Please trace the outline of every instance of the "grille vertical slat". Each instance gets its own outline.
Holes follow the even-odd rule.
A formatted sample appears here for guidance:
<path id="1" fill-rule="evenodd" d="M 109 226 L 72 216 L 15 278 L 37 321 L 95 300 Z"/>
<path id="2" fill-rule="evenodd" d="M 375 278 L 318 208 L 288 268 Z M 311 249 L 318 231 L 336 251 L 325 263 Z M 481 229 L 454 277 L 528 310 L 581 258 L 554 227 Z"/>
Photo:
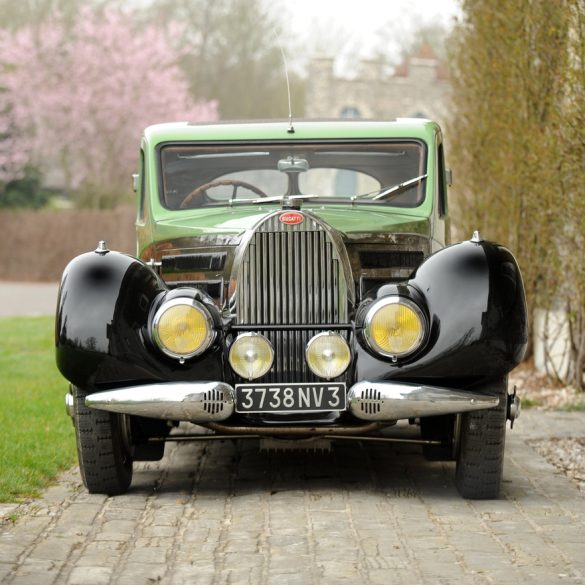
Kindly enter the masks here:
<path id="1" fill-rule="evenodd" d="M 347 323 L 347 285 L 337 248 L 326 231 L 318 222 L 307 216 L 302 224 L 291 226 L 278 222 L 278 216 L 272 216 L 257 228 L 247 244 L 237 276 L 237 324 L 261 325 L 330 324 Z M 305 363 L 304 350 L 309 339 L 316 334 L 317 330 L 304 331 L 267 331 L 263 333 L 272 341 L 275 352 L 275 363 L 271 373 L 267 375 L 267 381 L 300 381 L 313 379 Z"/>

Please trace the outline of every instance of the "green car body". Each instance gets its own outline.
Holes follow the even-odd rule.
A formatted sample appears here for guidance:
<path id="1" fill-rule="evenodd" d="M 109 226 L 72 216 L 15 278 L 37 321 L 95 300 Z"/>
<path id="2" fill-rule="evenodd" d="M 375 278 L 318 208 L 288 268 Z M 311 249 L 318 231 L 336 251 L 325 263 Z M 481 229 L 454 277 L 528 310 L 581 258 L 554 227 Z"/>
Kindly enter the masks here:
<path id="1" fill-rule="evenodd" d="M 381 141 L 400 138 L 421 140 L 428 145 L 427 158 L 427 174 L 424 202 L 419 206 L 411 209 L 398 209 L 382 204 L 372 209 L 349 204 L 312 205 L 310 201 L 303 204 L 303 209 L 315 211 L 334 228 L 349 236 L 358 238 L 365 234 L 415 233 L 431 237 L 433 252 L 443 247 L 450 241 L 446 194 L 443 204 L 439 203 L 439 186 L 442 181 L 445 195 L 447 190 L 441 129 L 435 122 L 421 119 L 402 119 L 393 122 L 345 121 L 299 122 L 294 125 L 294 133 L 289 133 L 287 124 L 277 122 L 206 125 L 195 125 L 180 123 L 154 125 L 145 129 L 141 144 L 141 165 L 138 184 L 141 190 L 138 207 L 137 229 L 138 255 L 144 258 L 151 245 L 165 240 L 213 235 L 239 236 L 254 225 L 260 215 L 281 208 L 278 204 L 262 206 L 201 210 L 191 213 L 178 213 L 164 207 L 159 196 L 159 147 L 164 144 L 186 142 L 210 143 L 283 141 L 288 142 L 319 141 Z M 375 230 L 371 229 L 375 220 Z"/>

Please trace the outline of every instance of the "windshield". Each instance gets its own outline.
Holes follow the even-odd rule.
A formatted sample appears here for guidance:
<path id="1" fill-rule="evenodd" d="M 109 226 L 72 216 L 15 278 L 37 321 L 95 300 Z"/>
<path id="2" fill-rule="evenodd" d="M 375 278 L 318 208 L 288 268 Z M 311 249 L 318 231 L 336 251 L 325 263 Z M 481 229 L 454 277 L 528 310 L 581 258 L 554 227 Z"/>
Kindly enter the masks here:
<path id="1" fill-rule="evenodd" d="M 162 204 L 169 209 L 187 209 L 234 204 L 262 203 L 262 198 L 309 195 L 320 203 L 346 203 L 350 201 L 398 207 L 416 207 L 423 201 L 425 181 L 417 180 L 391 197 L 376 199 L 376 195 L 401 184 L 423 176 L 426 171 L 426 150 L 422 142 L 402 140 L 396 141 L 364 143 L 319 143 L 223 145 L 167 145 L 161 148 Z"/>

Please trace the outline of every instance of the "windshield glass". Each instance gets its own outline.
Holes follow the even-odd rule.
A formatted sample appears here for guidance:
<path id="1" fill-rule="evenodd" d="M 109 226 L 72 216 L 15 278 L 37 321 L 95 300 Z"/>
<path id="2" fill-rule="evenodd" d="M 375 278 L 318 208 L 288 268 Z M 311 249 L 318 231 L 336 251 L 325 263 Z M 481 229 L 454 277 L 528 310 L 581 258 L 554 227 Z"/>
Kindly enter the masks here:
<path id="1" fill-rule="evenodd" d="M 426 171 L 426 150 L 422 142 L 402 140 L 396 141 L 364 143 L 319 143 L 224 145 L 167 145 L 161 148 L 162 204 L 169 209 L 180 209 L 260 202 L 263 198 L 296 195 L 311 195 L 320 203 L 346 203 L 355 197 L 358 202 L 399 207 L 416 207 L 423 201 L 425 181 L 418 181 L 389 199 L 374 200 L 375 195 L 387 189 L 423 175 Z"/>

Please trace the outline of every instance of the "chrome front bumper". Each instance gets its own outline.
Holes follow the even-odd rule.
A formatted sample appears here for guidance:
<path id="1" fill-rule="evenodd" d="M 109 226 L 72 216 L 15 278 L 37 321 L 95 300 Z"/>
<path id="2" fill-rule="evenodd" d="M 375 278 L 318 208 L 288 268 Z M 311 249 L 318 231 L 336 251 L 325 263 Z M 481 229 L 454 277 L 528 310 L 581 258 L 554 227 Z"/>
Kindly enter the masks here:
<path id="1" fill-rule="evenodd" d="M 168 420 L 202 422 L 223 421 L 234 412 L 234 388 L 222 382 L 202 382 L 196 383 L 170 382 L 130 387 L 90 394 L 86 397 L 85 404 L 91 408 L 118 413 Z M 69 415 L 73 414 L 73 400 L 69 393 L 66 397 L 66 405 Z"/>
<path id="2" fill-rule="evenodd" d="M 349 411 L 357 418 L 370 421 L 387 420 L 393 420 L 450 414 L 486 409 L 498 406 L 500 399 L 496 396 L 486 395 L 463 390 L 416 384 L 388 382 L 370 382 L 364 381 L 356 384 L 350 388 L 348 396 Z"/>
<path id="3" fill-rule="evenodd" d="M 228 384 L 215 382 L 175 382 L 129 387 L 91 394 L 86 397 L 86 405 L 91 408 L 130 415 L 134 415 L 160 419 L 204 423 L 222 421 L 230 417 L 235 412 L 235 389 Z M 347 409 L 355 418 L 368 421 L 387 421 L 459 413 L 496 407 L 499 403 L 499 397 L 462 390 L 423 385 L 392 382 L 374 382 L 362 381 L 349 388 Z M 69 414 L 73 416 L 73 400 L 69 393 L 66 397 L 66 404 Z"/>

